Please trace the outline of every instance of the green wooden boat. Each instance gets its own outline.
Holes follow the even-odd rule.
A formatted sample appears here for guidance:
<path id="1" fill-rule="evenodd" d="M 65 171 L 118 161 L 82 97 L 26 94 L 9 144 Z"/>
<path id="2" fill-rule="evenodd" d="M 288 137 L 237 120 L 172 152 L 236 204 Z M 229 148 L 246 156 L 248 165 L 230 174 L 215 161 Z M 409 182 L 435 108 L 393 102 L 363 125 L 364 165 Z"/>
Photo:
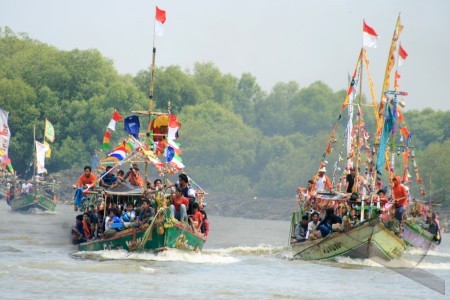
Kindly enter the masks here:
<path id="1" fill-rule="evenodd" d="M 420 223 L 416 222 L 413 220 L 409 219 L 404 222 L 403 234 L 402 238 L 407 245 L 407 246 L 411 246 L 416 247 L 424 251 L 434 250 L 439 243 L 435 238 L 435 236 L 422 227 Z"/>
<path id="2" fill-rule="evenodd" d="M 150 224 L 150 229 L 142 230 L 138 228 L 131 228 L 120 231 L 110 238 L 94 240 L 79 244 L 79 251 L 122 250 L 132 251 L 144 249 L 145 250 L 157 252 L 171 248 L 188 251 L 201 251 L 206 240 L 206 238 L 200 233 L 195 232 L 189 228 L 185 227 L 180 223 L 175 222 L 171 219 L 169 210 L 165 210 L 163 215 Z M 150 234 L 145 237 L 146 231 Z"/>
<path id="3" fill-rule="evenodd" d="M 20 196 L 11 200 L 10 201 L 11 210 L 18 212 L 28 212 L 33 209 L 37 209 L 48 212 L 55 212 L 56 205 L 50 197 L 37 193 L 31 193 L 29 194 Z"/>
<path id="4" fill-rule="evenodd" d="M 344 255 L 353 258 L 371 258 L 376 257 L 388 260 L 400 258 L 406 248 L 406 244 L 382 224 L 377 217 L 363 222 L 346 232 L 334 232 L 324 238 L 316 240 L 310 240 L 303 242 L 290 244 L 293 259 L 312 260 L 316 260 L 329 259 L 337 256 Z M 293 227 L 291 227 L 291 234 L 293 231 Z M 293 215 L 293 220 L 297 219 Z"/>

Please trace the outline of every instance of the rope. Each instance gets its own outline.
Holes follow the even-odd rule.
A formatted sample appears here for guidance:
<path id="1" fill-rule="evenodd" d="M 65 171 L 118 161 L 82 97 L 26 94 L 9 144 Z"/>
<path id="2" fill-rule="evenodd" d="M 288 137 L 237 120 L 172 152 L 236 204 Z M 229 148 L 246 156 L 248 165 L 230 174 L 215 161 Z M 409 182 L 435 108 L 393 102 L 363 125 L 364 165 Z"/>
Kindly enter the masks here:
<path id="1" fill-rule="evenodd" d="M 139 251 L 143 251 L 145 247 L 145 245 L 149 239 L 151 235 L 151 232 L 153 228 L 153 226 L 159 214 L 160 214 L 166 210 L 166 208 L 161 208 L 155 215 L 149 226 L 146 230 L 140 243 L 136 246 L 135 250 Z"/>

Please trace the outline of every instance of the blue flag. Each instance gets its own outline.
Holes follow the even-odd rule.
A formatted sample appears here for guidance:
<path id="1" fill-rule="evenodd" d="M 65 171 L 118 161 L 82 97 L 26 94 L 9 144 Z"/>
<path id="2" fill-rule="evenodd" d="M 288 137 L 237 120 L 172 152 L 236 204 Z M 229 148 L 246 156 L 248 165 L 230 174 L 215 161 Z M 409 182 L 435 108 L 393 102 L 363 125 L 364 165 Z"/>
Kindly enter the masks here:
<path id="1" fill-rule="evenodd" d="M 132 135 L 137 139 L 139 139 L 139 135 L 140 125 L 139 119 L 137 115 L 133 115 L 125 118 L 124 123 L 124 130 L 128 133 Z"/>

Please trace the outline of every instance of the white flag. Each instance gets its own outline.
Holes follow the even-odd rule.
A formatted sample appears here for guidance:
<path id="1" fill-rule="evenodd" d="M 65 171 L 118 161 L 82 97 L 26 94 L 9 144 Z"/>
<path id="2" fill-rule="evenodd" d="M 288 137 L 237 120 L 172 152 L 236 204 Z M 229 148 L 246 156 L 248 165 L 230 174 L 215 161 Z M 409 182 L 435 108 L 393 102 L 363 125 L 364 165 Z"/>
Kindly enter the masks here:
<path id="1" fill-rule="evenodd" d="M 36 153 L 37 173 L 39 174 L 47 172 L 47 171 L 45 168 L 45 159 L 46 153 L 49 149 L 48 146 L 37 141 L 35 141 L 36 149 Z"/>
<path id="2" fill-rule="evenodd" d="M 2 109 L 0 109 L 0 156 L 3 156 L 8 154 L 9 143 L 10 139 L 10 132 L 8 124 L 8 120 L 9 112 L 6 111 Z"/>

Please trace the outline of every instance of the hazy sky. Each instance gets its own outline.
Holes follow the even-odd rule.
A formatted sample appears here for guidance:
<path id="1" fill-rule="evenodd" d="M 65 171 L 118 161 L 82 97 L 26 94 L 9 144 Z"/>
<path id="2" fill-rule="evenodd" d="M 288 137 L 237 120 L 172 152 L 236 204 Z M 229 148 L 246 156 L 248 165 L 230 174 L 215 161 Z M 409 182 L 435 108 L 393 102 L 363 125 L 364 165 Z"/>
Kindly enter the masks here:
<path id="1" fill-rule="evenodd" d="M 450 78 L 450 0 L 376 0 L 308 0 L 162 0 L 158 1 L 142 0 L 38 0 L 0 0 L 0 27 L 8 26 L 15 32 L 26 32 L 31 37 L 65 50 L 96 48 L 105 56 L 112 59 L 120 73 L 135 73 L 150 66 L 155 8 L 155 4 L 167 12 L 164 36 L 156 39 L 157 55 L 156 62 L 158 66 L 179 65 L 184 69 L 192 69 L 195 62 L 213 62 L 221 71 L 238 77 L 245 72 L 253 74 L 263 89 L 269 92 L 276 82 L 297 81 L 302 88 L 317 80 L 321 80 L 336 90 L 345 89 L 347 84 L 347 74 L 353 71 L 362 41 L 362 19 L 374 28 L 381 37 L 377 49 L 368 49 L 371 71 L 378 98 L 381 91 L 381 84 L 397 15 L 401 12 L 404 29 L 400 39 L 409 56 L 401 68 L 400 88 L 410 93 L 406 100 L 408 109 L 428 108 L 450 110 L 450 99 L 448 89 Z"/>

